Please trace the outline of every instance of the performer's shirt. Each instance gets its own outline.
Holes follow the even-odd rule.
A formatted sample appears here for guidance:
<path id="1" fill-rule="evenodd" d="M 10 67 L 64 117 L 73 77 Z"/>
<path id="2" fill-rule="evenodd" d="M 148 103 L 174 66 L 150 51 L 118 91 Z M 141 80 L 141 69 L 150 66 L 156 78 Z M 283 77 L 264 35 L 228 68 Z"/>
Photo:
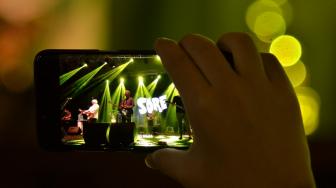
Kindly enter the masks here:
<path id="1" fill-rule="evenodd" d="M 93 104 L 88 110 L 89 112 L 93 114 L 94 115 L 90 117 L 93 118 L 98 119 L 99 113 L 99 105 L 97 104 Z"/>
<path id="2" fill-rule="evenodd" d="M 128 110 L 129 113 L 133 113 L 132 109 L 134 106 L 134 102 L 132 97 L 130 97 L 127 99 L 122 100 L 121 104 L 119 105 L 122 106 L 127 106 L 126 108 L 122 108 Z"/>

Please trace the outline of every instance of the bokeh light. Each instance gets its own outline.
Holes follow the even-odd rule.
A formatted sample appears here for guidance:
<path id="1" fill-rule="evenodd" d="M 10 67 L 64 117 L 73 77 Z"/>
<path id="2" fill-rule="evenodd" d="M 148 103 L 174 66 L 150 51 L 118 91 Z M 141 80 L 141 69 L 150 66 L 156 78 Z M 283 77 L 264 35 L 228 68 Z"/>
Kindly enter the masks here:
<path id="1" fill-rule="evenodd" d="M 2 83 L 9 91 L 19 93 L 24 91 L 32 85 L 33 79 L 33 73 L 32 69 L 30 69 L 29 65 L 22 65 L 21 67 L 17 66 L 18 67 L 14 67 L 8 70 L 0 70 L 0 79 L 2 82 Z"/>
<path id="2" fill-rule="evenodd" d="M 278 4 L 270 0 L 260 0 L 256 1 L 249 6 L 247 10 L 245 20 L 250 30 L 254 32 L 255 24 L 258 17 L 259 16 L 264 13 L 267 12 L 274 12 L 279 14 L 282 15 L 282 11 Z"/>
<path id="3" fill-rule="evenodd" d="M 293 86 L 294 87 L 301 86 L 299 85 L 303 84 L 307 76 L 307 71 L 305 66 L 301 60 L 299 62 L 291 66 L 287 67 L 285 67 L 285 71 L 290 81 Z"/>
<path id="4" fill-rule="evenodd" d="M 264 42 L 270 42 L 275 38 L 279 36 L 284 34 L 286 30 L 286 23 L 282 16 L 279 13 L 275 12 L 264 12 L 257 17 L 254 25 L 254 29 L 253 30 L 258 37 L 258 38 Z"/>
<path id="5" fill-rule="evenodd" d="M 270 53 L 274 54 L 278 59 L 282 65 L 283 66 L 285 67 L 293 65 L 298 62 L 300 58 L 302 53 L 301 46 L 300 42 L 294 37 L 289 35 L 284 35 L 277 37 L 271 44 L 270 49 Z"/>
<path id="6" fill-rule="evenodd" d="M 278 5 L 282 5 L 288 2 L 286 1 L 288 0 L 271 0 L 274 2 L 278 4 Z"/>
<path id="7" fill-rule="evenodd" d="M 320 100 L 318 95 L 312 88 L 308 87 L 297 87 L 295 90 L 297 95 L 300 106 L 303 121 L 305 133 L 306 135 L 310 135 L 318 128 L 319 116 Z"/>

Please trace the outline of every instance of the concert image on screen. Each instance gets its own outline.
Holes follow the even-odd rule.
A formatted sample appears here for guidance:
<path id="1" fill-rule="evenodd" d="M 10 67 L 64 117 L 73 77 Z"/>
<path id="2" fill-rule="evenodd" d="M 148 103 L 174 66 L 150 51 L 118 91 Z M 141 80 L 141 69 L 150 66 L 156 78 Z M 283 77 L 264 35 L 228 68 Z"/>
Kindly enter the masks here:
<path id="1" fill-rule="evenodd" d="M 62 132 L 62 142 L 67 146 L 82 147 L 91 146 L 107 148 L 148 148 L 163 147 L 188 148 L 192 142 L 192 131 L 178 91 L 174 84 L 168 76 L 161 63 L 159 56 L 155 55 L 103 54 L 65 54 L 60 56 L 60 74 L 59 79 L 60 93 L 60 128 Z"/>

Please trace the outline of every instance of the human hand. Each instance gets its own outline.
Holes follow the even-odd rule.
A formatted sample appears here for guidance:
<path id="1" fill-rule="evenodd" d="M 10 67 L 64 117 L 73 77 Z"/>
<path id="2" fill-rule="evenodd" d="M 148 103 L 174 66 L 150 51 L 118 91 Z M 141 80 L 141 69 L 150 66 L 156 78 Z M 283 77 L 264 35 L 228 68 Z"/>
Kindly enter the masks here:
<path id="1" fill-rule="evenodd" d="M 178 181 L 186 187 L 275 187 L 315 187 L 310 165 L 309 152 L 303 127 L 298 101 L 281 65 L 273 55 L 264 53 L 260 54 L 249 36 L 241 33 L 229 33 L 223 35 L 216 44 L 200 35 L 187 35 L 178 43 L 168 39 L 160 39 L 156 41 L 155 47 L 166 69 L 176 85 L 183 100 L 194 134 L 194 142 L 188 151 L 169 149 L 158 150 L 146 158 L 146 164 L 152 168 L 157 169 Z M 223 51 L 232 53 L 234 62 L 231 66 L 224 56 Z"/>

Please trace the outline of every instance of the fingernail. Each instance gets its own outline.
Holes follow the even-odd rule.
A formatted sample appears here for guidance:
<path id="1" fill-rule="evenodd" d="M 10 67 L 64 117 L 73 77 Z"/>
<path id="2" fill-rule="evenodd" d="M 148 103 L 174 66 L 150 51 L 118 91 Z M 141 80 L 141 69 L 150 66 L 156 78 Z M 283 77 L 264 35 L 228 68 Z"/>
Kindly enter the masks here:
<path id="1" fill-rule="evenodd" d="M 160 43 L 175 43 L 175 41 L 171 39 L 162 37 L 158 38 L 157 38 L 155 42 L 156 45 Z"/>
<path id="2" fill-rule="evenodd" d="M 154 163 L 153 160 L 152 155 L 150 154 L 148 155 L 147 155 L 145 159 L 145 163 L 148 168 L 155 169 L 153 163 Z"/>

